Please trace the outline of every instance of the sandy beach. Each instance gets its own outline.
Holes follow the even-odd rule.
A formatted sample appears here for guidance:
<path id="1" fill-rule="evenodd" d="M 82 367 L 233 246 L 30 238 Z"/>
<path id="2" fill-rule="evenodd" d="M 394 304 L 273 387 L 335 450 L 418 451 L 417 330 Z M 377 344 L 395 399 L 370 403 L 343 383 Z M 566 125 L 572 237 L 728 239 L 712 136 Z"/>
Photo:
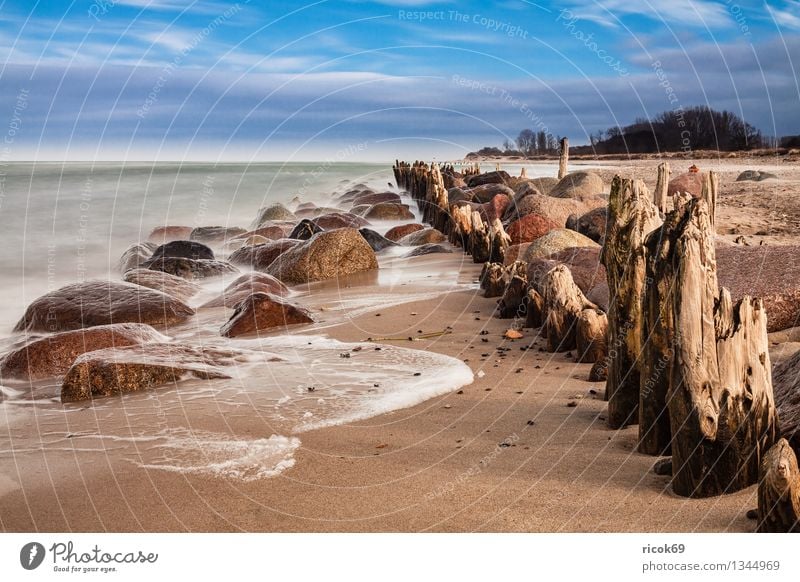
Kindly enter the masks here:
<path id="1" fill-rule="evenodd" d="M 651 471 L 657 458 L 636 453 L 637 428 L 610 430 L 605 423 L 604 383 L 587 381 L 591 364 L 577 364 L 573 353 L 547 353 L 541 330 L 525 328 L 521 340 L 503 338 L 513 320 L 493 318 L 497 300 L 484 298 L 476 282 L 482 267 L 458 251 L 413 259 L 420 272 L 450 274 L 443 288 L 431 289 L 418 284 L 398 306 L 375 305 L 353 316 L 332 319 L 308 330 L 297 328 L 294 334 L 324 334 L 333 339 L 363 346 L 348 356 L 354 363 L 375 345 L 393 345 L 449 356 L 467 364 L 475 376 L 472 384 L 413 406 L 359 421 L 303 432 L 291 465 L 277 475 L 252 481 L 144 467 L 134 462 L 142 440 L 127 443 L 95 438 L 111 422 L 134 435 L 150 417 L 136 407 L 157 406 L 152 401 L 134 401 L 133 414 L 94 411 L 91 404 L 74 407 L 59 420 L 38 424 L 34 405 L 31 423 L 8 418 L 8 448 L 2 452 L 3 475 L 0 481 L 0 529 L 7 531 L 296 531 L 683 532 L 753 532 L 756 524 L 744 514 L 757 505 L 755 485 L 733 494 L 701 499 L 681 498 L 670 491 L 669 478 Z M 794 193 L 800 181 L 800 166 L 773 167 L 757 159 L 759 169 L 777 173 L 778 179 L 765 182 L 734 182 L 737 173 L 755 166 L 747 161 L 695 160 L 698 167 L 720 170 L 719 233 L 728 240 L 743 236 L 737 244 L 787 244 L 793 242 L 798 215 Z M 187 399 L 181 405 L 159 412 L 168 424 L 173 417 L 199 430 L 261 440 L 278 431 L 253 402 L 234 415 L 213 398 Z M 615 173 L 640 177 L 655 184 L 655 161 L 592 165 L 607 184 Z M 774 361 L 795 350 L 794 334 L 787 332 L 773 336 Z M 180 401 L 180 387 L 163 389 Z M 432 293 L 426 299 L 412 300 L 416 291 Z M 449 332 L 411 341 L 402 338 Z M 316 314 L 323 310 L 317 298 Z"/>

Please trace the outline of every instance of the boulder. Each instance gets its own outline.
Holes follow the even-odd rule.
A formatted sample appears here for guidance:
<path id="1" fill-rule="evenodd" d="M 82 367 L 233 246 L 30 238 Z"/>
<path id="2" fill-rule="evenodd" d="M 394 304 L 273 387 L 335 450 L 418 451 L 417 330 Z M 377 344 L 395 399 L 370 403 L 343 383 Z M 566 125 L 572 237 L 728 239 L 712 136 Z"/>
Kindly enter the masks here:
<path id="1" fill-rule="evenodd" d="M 234 238 L 232 242 L 240 240 L 246 240 L 251 237 L 258 236 L 271 240 L 276 240 L 285 237 L 288 232 L 288 230 L 276 224 L 272 224 L 248 231 Z"/>
<path id="2" fill-rule="evenodd" d="M 515 261 L 520 260 L 530 243 L 521 243 L 523 244 L 512 245 L 506 248 L 504 255 L 503 265 L 512 265 Z"/>
<path id="3" fill-rule="evenodd" d="M 536 178 L 531 178 L 517 181 L 517 182 L 513 187 L 515 194 L 518 197 L 531 193 L 539 193 L 547 195 L 555 188 L 559 181 L 557 178 L 549 177 L 540 177 Z"/>
<path id="4" fill-rule="evenodd" d="M 582 171 L 577 171 L 569 174 L 564 177 L 551 189 L 548 195 L 555 198 L 583 200 L 588 199 L 592 199 L 605 190 L 605 186 L 601 178 L 596 174 L 592 172 Z"/>
<path id="5" fill-rule="evenodd" d="M 317 208 L 309 209 L 299 210 L 294 213 L 297 218 L 307 218 L 312 219 L 323 215 L 330 214 L 345 213 L 343 209 L 335 207 L 315 207 Z"/>
<path id="6" fill-rule="evenodd" d="M 124 281 L 159 291 L 185 302 L 200 291 L 200 287 L 196 284 L 183 278 L 164 272 L 148 269 L 140 268 L 127 271 L 123 277 Z"/>
<path id="7" fill-rule="evenodd" d="M 195 241 L 179 240 L 166 243 L 156 248 L 149 260 L 150 262 L 169 257 L 170 258 L 207 259 L 212 261 L 215 257 L 213 252 L 207 245 Z M 148 267 L 147 261 L 141 266 Z"/>
<path id="8" fill-rule="evenodd" d="M 179 300 L 164 293 L 135 284 L 94 280 L 68 285 L 42 296 L 30 304 L 21 320 L 16 324 L 14 331 L 32 331 L 53 332 L 73 330 L 107 324 L 127 322 L 166 326 L 181 322 L 195 314 L 194 310 Z"/>
<path id="9" fill-rule="evenodd" d="M 800 451 L 800 351 L 797 351 L 790 357 L 774 365 L 772 372 L 773 388 L 775 403 L 778 414 L 782 436 L 788 440 L 795 451 Z"/>
<path id="10" fill-rule="evenodd" d="M 762 181 L 768 179 L 776 179 L 778 176 L 772 173 L 755 170 L 747 170 L 741 173 L 740 173 L 736 180 L 737 181 Z"/>
<path id="11" fill-rule="evenodd" d="M 372 205 L 380 203 L 402 203 L 401 197 L 397 193 L 389 192 L 373 193 L 375 192 L 367 192 L 353 198 L 351 202 L 351 206 L 366 205 Z"/>
<path id="12" fill-rule="evenodd" d="M 238 272 L 237 268 L 228 262 L 205 259 L 193 259 L 172 257 L 171 256 L 147 262 L 147 268 L 154 271 L 159 271 L 173 275 L 190 281 L 193 280 L 214 277 Z"/>
<path id="13" fill-rule="evenodd" d="M 404 258 L 409 258 L 438 253 L 452 253 L 453 251 L 451 247 L 441 244 L 427 243 L 416 247 L 404 256 Z"/>
<path id="14" fill-rule="evenodd" d="M 767 332 L 779 331 L 800 325 L 800 245 L 752 246 L 738 246 L 717 246 L 716 253 L 718 279 L 719 285 L 728 288 L 733 301 L 737 301 L 745 296 L 760 297 L 763 301 L 767 316 Z"/>
<path id="15" fill-rule="evenodd" d="M 223 379 L 232 378 L 229 370 L 243 360 L 246 352 L 209 346 L 199 347 L 168 343 L 149 343 L 140 345 L 108 348 L 86 353 L 78 357 L 65 376 L 61 392 L 61 402 L 66 403 L 147 390 L 170 384 L 174 385 L 187 378 L 210 379 Z"/>
<path id="16" fill-rule="evenodd" d="M 223 325 L 220 331 L 221 335 L 227 337 L 235 337 L 243 335 L 256 334 L 260 331 L 297 324 L 313 323 L 313 318 L 307 310 L 284 301 L 280 297 L 267 293 L 257 292 L 250 295 L 235 306 L 235 310 L 228 322 Z"/>
<path id="17" fill-rule="evenodd" d="M 388 239 L 378 233 L 377 232 L 367 228 L 362 228 L 358 230 L 364 238 L 373 250 L 373 251 L 378 252 L 390 246 L 398 246 L 397 242 Z"/>
<path id="18" fill-rule="evenodd" d="M 573 247 L 587 247 L 597 249 L 601 248 L 598 244 L 587 237 L 574 231 L 562 228 L 563 229 L 555 229 L 535 240 L 531 244 L 526 250 L 522 260 L 530 263 L 535 259 L 546 258 L 555 253 Z"/>
<path id="19" fill-rule="evenodd" d="M 204 227 L 198 227 L 192 230 L 189 237 L 190 240 L 208 243 L 221 243 L 236 237 L 247 233 L 246 229 L 239 227 L 206 226 Z"/>
<path id="20" fill-rule="evenodd" d="M 388 240 L 398 241 L 408 234 L 424 229 L 424 225 L 417 223 L 408 223 L 402 225 L 396 226 L 388 230 L 385 236 Z"/>
<path id="21" fill-rule="evenodd" d="M 576 199 L 556 198 L 540 194 L 535 193 L 527 195 L 511 204 L 506 211 L 503 222 L 510 222 L 531 213 L 536 213 L 559 225 L 565 225 L 569 215 L 574 214 L 580 216 L 593 209 L 607 204 L 606 200 L 599 196 L 586 198 L 581 200 Z"/>
<path id="22" fill-rule="evenodd" d="M 366 219 L 373 220 L 406 220 L 413 219 L 414 215 L 410 210 L 408 205 L 396 203 L 382 202 L 371 206 L 363 215 Z"/>
<path id="23" fill-rule="evenodd" d="M 350 228 L 344 228 L 318 233 L 308 240 L 285 252 L 267 268 L 266 272 L 276 277 L 285 283 L 291 285 L 305 283 L 338 277 L 378 268 L 377 260 L 374 252 L 358 230 Z"/>
<path id="24" fill-rule="evenodd" d="M 279 239 L 265 244 L 243 247 L 233 252 L 229 257 L 230 262 L 237 265 L 247 266 L 258 271 L 264 271 L 271 265 L 274 260 L 284 252 L 295 247 L 302 242 L 297 239 Z"/>
<path id="25" fill-rule="evenodd" d="M 323 230 L 330 230 L 347 227 L 358 228 L 370 225 L 370 223 L 362 217 L 351 213 L 343 212 L 325 214 L 313 219 L 313 223 Z"/>
<path id="26" fill-rule="evenodd" d="M 119 272 L 124 274 L 128 270 L 137 268 L 148 260 L 157 247 L 156 243 L 148 242 L 133 244 L 124 251 L 118 262 L 118 268 Z"/>
<path id="27" fill-rule="evenodd" d="M 164 243 L 176 240 L 187 240 L 194 228 L 186 226 L 161 226 L 153 229 L 148 236 L 148 241 L 158 244 L 164 244 Z"/>
<path id="28" fill-rule="evenodd" d="M 475 175 L 468 177 L 466 180 L 467 185 L 471 188 L 489 184 L 509 184 L 512 180 L 511 176 L 504 170 L 499 170 Z"/>
<path id="29" fill-rule="evenodd" d="M 541 280 L 552 268 L 560 264 L 566 265 L 570 270 L 574 282 L 587 297 L 596 288 L 601 285 L 606 285 L 606 272 L 604 267 L 600 262 L 600 247 L 575 247 L 562 250 L 547 257 L 532 260 L 528 263 L 527 272 L 528 281 L 537 290 L 541 291 Z M 607 298 L 602 304 L 607 306 Z"/>
<path id="30" fill-rule="evenodd" d="M 445 235 L 436 229 L 431 227 L 426 228 L 413 232 L 405 236 L 398 241 L 399 245 L 410 246 L 417 246 L 425 244 L 431 244 L 443 242 L 448 238 Z"/>
<path id="31" fill-rule="evenodd" d="M 489 202 L 497 195 L 504 195 L 511 199 L 514 197 L 514 191 L 510 188 L 502 184 L 484 184 L 464 191 L 470 196 L 470 200 L 482 204 Z"/>
<path id="32" fill-rule="evenodd" d="M 688 193 L 693 197 L 698 199 L 701 195 L 704 176 L 701 172 L 688 172 L 677 176 L 668 182 L 667 196 L 671 199 L 676 193 Z"/>
<path id="33" fill-rule="evenodd" d="M 490 201 L 483 204 L 470 203 L 474 210 L 478 211 L 485 222 L 491 223 L 496 219 L 502 219 L 507 209 L 512 203 L 512 199 L 504 194 L 496 194 Z"/>
<path id="34" fill-rule="evenodd" d="M 288 236 L 289 239 L 308 240 L 315 234 L 324 230 L 309 219 L 303 219 L 295 226 Z"/>
<path id="35" fill-rule="evenodd" d="M 531 213 L 526 215 L 510 224 L 506 230 L 511 240 L 511 245 L 518 245 L 524 243 L 530 243 L 551 231 L 559 228 L 559 225 L 545 217 L 535 213 Z"/>
<path id="36" fill-rule="evenodd" d="M 605 237 L 608 212 L 608 206 L 603 206 L 594 209 L 586 213 L 579 217 L 575 217 L 573 221 L 567 221 L 567 227 L 584 235 L 601 245 L 602 245 Z"/>
<path id="37" fill-rule="evenodd" d="M 238 239 L 241 244 L 238 246 L 254 246 L 268 243 L 271 239 L 265 237 L 260 235 L 252 235 L 244 239 Z"/>
<path id="38" fill-rule="evenodd" d="M 239 303 L 254 293 L 268 293 L 272 295 L 285 296 L 289 294 L 289 290 L 285 285 L 275 278 L 265 273 L 255 272 L 250 272 L 239 277 L 226 287 L 221 294 L 201 305 L 201 308 L 228 307 L 233 308 Z"/>
<path id="39" fill-rule="evenodd" d="M 468 192 L 466 188 L 457 187 L 453 187 L 448 190 L 448 204 L 451 205 L 461 202 L 472 202 L 472 196 Z"/>
<path id="40" fill-rule="evenodd" d="M 251 228 L 254 229 L 260 228 L 270 221 L 296 221 L 296 216 L 284 206 L 278 202 L 269 206 L 263 207 L 258 211 L 256 219 L 252 223 Z"/>
<path id="41" fill-rule="evenodd" d="M 0 362 L 0 378 L 5 379 L 13 378 L 34 381 L 64 375 L 78 356 L 84 353 L 110 347 L 120 347 L 148 343 L 167 341 L 167 337 L 159 333 L 149 325 L 134 323 L 107 324 L 85 329 L 61 332 L 31 341 L 5 355 Z"/>

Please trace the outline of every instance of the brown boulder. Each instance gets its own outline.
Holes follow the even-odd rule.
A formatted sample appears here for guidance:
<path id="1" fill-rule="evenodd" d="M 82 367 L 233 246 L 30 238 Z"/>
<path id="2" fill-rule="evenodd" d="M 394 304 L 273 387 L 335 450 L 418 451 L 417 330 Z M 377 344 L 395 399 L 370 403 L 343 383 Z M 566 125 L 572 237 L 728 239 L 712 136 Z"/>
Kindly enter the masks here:
<path id="1" fill-rule="evenodd" d="M 166 243 L 157 247 L 148 261 L 141 265 L 147 267 L 148 263 L 162 258 L 169 257 L 196 259 L 215 259 L 213 251 L 206 245 L 196 241 L 182 240 L 177 240 Z"/>
<path id="2" fill-rule="evenodd" d="M 563 198 L 556 198 L 536 193 L 531 193 L 514 202 L 508 208 L 504 217 L 504 221 L 511 221 L 528 214 L 535 213 L 544 217 L 559 225 L 565 225 L 570 214 L 582 215 L 595 208 L 606 205 L 606 201 L 601 197 L 589 197 L 583 200 Z"/>
<path id="3" fill-rule="evenodd" d="M 104 349 L 86 353 L 78 357 L 65 376 L 61 392 L 61 399 L 63 403 L 87 400 L 95 398 L 147 390 L 168 384 L 175 384 L 190 377 L 202 379 L 224 379 L 232 377 L 227 370 L 244 360 L 245 352 L 208 346 L 198 347 L 167 343 L 149 343 L 140 345 Z"/>
<path id="4" fill-rule="evenodd" d="M 515 194 L 518 197 L 532 193 L 539 193 L 547 195 L 557 185 L 559 181 L 557 178 L 549 177 L 539 177 L 520 180 L 519 179 L 513 187 Z"/>
<path id="5" fill-rule="evenodd" d="M 269 206 L 260 208 L 255 219 L 250 227 L 253 229 L 257 229 L 273 221 L 292 221 L 296 220 L 296 216 L 284 206 L 278 202 Z"/>
<path id="6" fill-rule="evenodd" d="M 147 268 L 154 271 L 159 271 L 189 280 L 201 279 L 225 275 L 238 272 L 237 268 L 227 262 L 207 259 L 194 259 L 174 257 L 164 257 L 147 263 Z"/>
<path id="7" fill-rule="evenodd" d="M 275 278 L 265 273 L 255 272 L 243 274 L 226 287 L 221 294 L 203 304 L 200 308 L 225 307 L 233 308 L 239 303 L 253 293 L 268 293 L 273 295 L 282 296 L 288 295 L 289 292 L 286 286 Z"/>
<path id="8" fill-rule="evenodd" d="M 133 269 L 126 272 L 123 277 L 124 281 L 159 291 L 185 302 L 200 291 L 200 287 L 194 283 L 183 278 L 163 272 L 149 269 Z"/>
<path id="9" fill-rule="evenodd" d="M 774 365 L 772 372 L 773 387 L 774 395 L 782 436 L 788 440 L 796 452 L 800 450 L 800 351 L 797 351 L 790 357 Z"/>
<path id="10" fill-rule="evenodd" d="M 502 184 L 486 184 L 467 189 L 465 191 L 470 197 L 471 201 L 477 202 L 483 204 L 492 200 L 495 196 L 500 195 L 506 196 L 511 200 L 514 196 L 514 191 L 510 188 Z"/>
<path id="11" fill-rule="evenodd" d="M 551 189 L 548 195 L 554 198 L 561 198 L 582 200 L 595 198 L 599 194 L 604 192 L 605 187 L 603 181 L 598 175 L 592 172 L 582 171 L 577 171 L 569 174 L 560 180 L 556 186 Z"/>
<path id="12" fill-rule="evenodd" d="M 408 205 L 396 203 L 385 202 L 371 205 L 363 215 L 365 219 L 380 220 L 406 220 L 413 219 L 414 215 L 410 210 Z"/>
<path id="13" fill-rule="evenodd" d="M 176 240 L 187 240 L 194 228 L 186 226 L 161 226 L 153 229 L 148 236 L 148 241 L 160 244 Z"/>
<path id="14" fill-rule="evenodd" d="M 238 227 L 208 226 L 193 228 L 188 239 L 206 243 L 221 243 L 233 238 L 243 235 L 248 231 L 244 228 Z"/>
<path id="15" fill-rule="evenodd" d="M 5 355 L 0 362 L 0 379 L 16 378 L 32 381 L 64 375 L 77 357 L 84 353 L 115 346 L 120 347 L 145 343 L 163 342 L 168 339 L 149 325 L 134 323 L 120 323 L 57 333 L 39 339 L 35 339 Z"/>
<path id="16" fill-rule="evenodd" d="M 503 264 L 507 266 L 513 264 L 515 261 L 520 260 L 530 243 L 521 243 L 523 244 L 511 245 L 505 250 Z"/>
<path id="17" fill-rule="evenodd" d="M 381 192 L 379 193 L 364 193 L 352 199 L 351 206 L 365 205 L 372 205 L 380 203 L 402 203 L 401 197 L 397 194 L 392 192 Z"/>
<path id="18" fill-rule="evenodd" d="M 468 177 L 466 180 L 467 185 L 472 188 L 479 186 L 490 184 L 508 184 L 512 182 L 511 176 L 505 170 L 497 170 Z"/>
<path id="19" fill-rule="evenodd" d="M 243 241 L 253 236 L 260 236 L 272 240 L 280 239 L 285 237 L 287 233 L 286 229 L 280 226 L 274 224 L 270 224 L 253 230 L 248 231 L 232 239 L 232 241 Z"/>
<path id="20" fill-rule="evenodd" d="M 574 219 L 574 222 L 567 221 L 567 227 L 580 233 L 598 243 L 602 245 L 605 237 L 608 212 L 608 206 L 603 206 L 594 209 Z"/>
<path id="21" fill-rule="evenodd" d="M 138 268 L 150 258 L 157 247 L 156 243 L 148 242 L 132 245 L 124 251 L 118 262 L 118 271 L 123 274 L 128 270 Z"/>
<path id="22" fill-rule="evenodd" d="M 344 228 L 319 233 L 283 253 L 265 271 L 287 284 L 292 285 L 333 278 L 378 268 L 377 260 L 374 252 L 367 242 L 356 229 Z"/>
<path id="23" fill-rule="evenodd" d="M 560 227 L 559 225 L 545 217 L 535 213 L 531 213 L 511 223 L 506 230 L 511 239 L 511 245 L 517 245 L 532 242 L 551 231 Z"/>
<path id="24" fill-rule="evenodd" d="M 297 324 L 313 323 L 313 319 L 307 310 L 284 301 L 280 297 L 267 293 L 257 292 L 251 294 L 235 306 L 235 310 L 228 322 L 224 324 L 220 331 L 221 335 L 227 337 L 235 337 L 243 335 L 256 334 L 260 331 Z"/>
<path id="25" fill-rule="evenodd" d="M 702 193 L 702 187 L 704 178 L 703 173 L 698 172 L 696 173 L 688 172 L 677 176 L 669 181 L 667 195 L 671 199 L 676 193 L 688 193 L 695 198 L 699 198 Z"/>
<path id="26" fill-rule="evenodd" d="M 131 322 L 165 326 L 180 322 L 193 315 L 194 310 L 179 300 L 164 293 L 134 284 L 105 281 L 87 281 L 66 286 L 42 296 L 30 304 L 21 320 L 16 325 L 13 331 L 35 331 L 52 332 L 73 330 L 100 325 Z"/>
<path id="27" fill-rule="evenodd" d="M 448 253 L 452 253 L 453 251 L 451 247 L 441 244 L 427 243 L 415 247 L 415 248 L 405 255 L 404 258 L 412 258 L 431 254 Z"/>
<path id="28" fill-rule="evenodd" d="M 599 249 L 599 245 L 595 242 L 581 234 L 571 230 L 562 228 L 553 230 L 533 241 L 526 250 L 522 260 L 529 262 L 539 258 L 546 258 L 553 254 L 572 247 L 587 247 Z"/>
<path id="29" fill-rule="evenodd" d="M 268 243 L 243 247 L 233 252 L 229 257 L 229 261 L 234 264 L 239 265 L 248 266 L 256 270 L 263 271 L 267 269 L 277 257 L 284 252 L 293 248 L 302 243 L 300 240 L 292 239 L 279 239 Z"/>
<path id="30" fill-rule="evenodd" d="M 424 225 L 417 223 L 409 223 L 397 226 L 392 228 L 385 234 L 385 238 L 396 242 L 411 233 L 424 229 Z"/>
<path id="31" fill-rule="evenodd" d="M 313 219 L 312 222 L 324 230 L 331 230 L 344 227 L 359 228 L 370 225 L 369 221 L 360 216 L 344 212 L 326 214 Z"/>
<path id="32" fill-rule="evenodd" d="M 435 228 L 430 227 L 410 233 L 397 241 L 400 245 L 411 246 L 417 246 L 427 244 L 439 243 L 445 241 L 447 237 Z"/>
<path id="33" fill-rule="evenodd" d="M 347 211 L 337 207 L 318 207 L 314 208 L 299 210 L 294 213 L 297 218 L 306 218 L 310 219 L 329 214 L 343 213 Z"/>

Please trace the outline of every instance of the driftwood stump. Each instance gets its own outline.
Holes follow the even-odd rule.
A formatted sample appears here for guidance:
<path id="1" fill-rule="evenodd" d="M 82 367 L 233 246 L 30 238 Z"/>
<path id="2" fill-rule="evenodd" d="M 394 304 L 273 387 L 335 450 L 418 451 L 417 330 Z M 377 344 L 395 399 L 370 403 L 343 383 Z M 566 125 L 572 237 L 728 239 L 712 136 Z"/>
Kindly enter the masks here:
<path id="1" fill-rule="evenodd" d="M 644 242 L 645 236 L 662 224 L 657 210 L 651 201 L 643 181 L 623 179 L 616 175 L 612 182 L 609 200 L 607 231 L 600 259 L 606 270 L 609 290 L 612 295 L 609 302 L 609 350 L 608 379 L 606 385 L 606 397 L 609 402 L 608 415 L 608 425 L 612 428 L 619 428 L 638 422 L 638 413 L 640 376 L 638 366 L 638 360 L 641 350 L 642 304 L 646 270 Z"/>
<path id="2" fill-rule="evenodd" d="M 568 171 L 569 145 L 568 139 L 565 137 L 561 139 L 560 146 L 559 168 L 558 173 L 558 179 L 561 180 L 567 175 Z"/>
<path id="3" fill-rule="evenodd" d="M 594 363 L 602 360 L 607 357 L 607 343 L 608 321 L 606 314 L 596 309 L 585 309 L 578 315 L 576 326 L 576 337 L 577 361 L 584 363 Z"/>
<path id="4" fill-rule="evenodd" d="M 758 520 L 757 531 L 771 533 L 800 532 L 800 475 L 796 454 L 785 439 L 780 439 L 766 454 L 761 462 L 758 492 Z"/>
<path id="5" fill-rule="evenodd" d="M 707 206 L 703 200 L 695 200 L 687 205 L 688 220 L 683 220 L 675 234 L 674 292 L 669 303 L 675 328 L 674 347 L 670 370 L 670 385 L 667 399 L 672 435 L 673 490 L 683 496 L 704 497 L 736 491 L 757 482 L 761 454 L 775 443 L 778 428 L 772 389 L 765 314 L 761 300 L 752 301 L 746 297 L 733 306 L 726 291 L 720 293 L 717 282 L 713 231 Z"/>
<path id="6" fill-rule="evenodd" d="M 480 277 L 480 287 L 484 292 L 484 297 L 488 298 L 501 296 L 504 290 L 506 284 L 504 276 L 505 270 L 502 264 L 496 263 L 486 262 L 482 270 Z"/>
<path id="7" fill-rule="evenodd" d="M 469 249 L 474 263 L 483 263 L 489 261 L 491 253 L 491 244 L 488 226 L 484 222 L 481 217 L 479 212 L 473 211 L 471 215 L 471 231 L 469 235 Z"/>
<path id="8" fill-rule="evenodd" d="M 503 319 L 507 319 L 526 316 L 526 311 L 527 307 L 524 300 L 526 296 L 528 284 L 526 276 L 513 275 L 508 282 L 498 303 L 498 308 L 497 313 L 499 318 Z"/>
<path id="9" fill-rule="evenodd" d="M 664 215 L 667 213 L 667 209 L 668 187 L 670 171 L 669 165 L 666 161 L 659 164 L 657 171 L 657 180 L 654 192 L 654 204 L 661 214 Z"/>
<path id="10" fill-rule="evenodd" d="M 506 249 L 511 245 L 511 238 L 506 232 L 500 219 L 495 217 L 490 226 L 490 235 L 491 243 L 490 260 L 493 262 L 498 262 L 502 263 L 504 261 Z"/>
<path id="11" fill-rule="evenodd" d="M 526 316 L 526 320 L 525 327 L 532 328 L 540 328 L 544 323 L 544 298 L 533 288 L 529 286 L 525 300 Z"/>
<path id="12" fill-rule="evenodd" d="M 587 309 L 598 310 L 597 306 L 588 300 L 574 281 L 569 268 L 564 265 L 557 265 L 546 274 L 542 283 L 545 319 L 544 323 L 547 340 L 547 347 L 550 352 L 567 351 L 576 347 L 576 337 L 577 321 L 582 312 Z"/>

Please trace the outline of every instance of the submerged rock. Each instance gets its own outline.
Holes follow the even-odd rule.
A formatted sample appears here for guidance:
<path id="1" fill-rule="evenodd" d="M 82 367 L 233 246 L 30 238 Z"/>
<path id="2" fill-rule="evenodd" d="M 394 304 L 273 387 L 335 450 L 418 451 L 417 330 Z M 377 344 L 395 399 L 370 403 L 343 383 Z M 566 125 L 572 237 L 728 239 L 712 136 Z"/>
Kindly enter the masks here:
<path id="1" fill-rule="evenodd" d="M 157 247 L 156 243 L 148 242 L 133 244 L 124 251 L 118 262 L 118 271 L 123 274 L 128 270 L 138 268 L 150 258 Z"/>
<path id="2" fill-rule="evenodd" d="M 265 273 L 255 272 L 243 274 L 226 287 L 222 293 L 213 299 L 203 304 L 201 308 L 224 307 L 234 308 L 239 303 L 250 295 L 259 292 L 280 296 L 288 295 L 289 292 L 287 287 L 277 279 Z"/>
<path id="3" fill-rule="evenodd" d="M 35 339 L 5 355 L 0 362 L 0 379 L 14 378 L 32 381 L 64 375 L 77 357 L 84 353 L 115 346 L 119 347 L 156 342 L 163 342 L 168 339 L 149 325 L 134 323 L 120 323 L 57 333 L 39 339 Z"/>
<path id="4" fill-rule="evenodd" d="M 177 240 L 166 243 L 156 248 L 149 261 L 155 261 L 162 258 L 167 258 L 214 259 L 215 257 L 213 251 L 206 245 L 196 241 L 182 240 Z M 142 264 L 146 267 L 146 263 Z"/>
<path id="5" fill-rule="evenodd" d="M 189 236 L 190 240 L 211 243 L 220 243 L 245 234 L 248 230 L 238 227 L 210 226 L 194 228 Z"/>
<path id="6" fill-rule="evenodd" d="M 388 239 L 373 230 L 366 228 L 362 228 L 358 230 L 370 246 L 376 253 L 390 246 L 398 246 L 397 242 Z"/>
<path id="7" fill-rule="evenodd" d="M 441 253 L 452 253 L 453 251 L 450 247 L 442 244 L 428 243 L 416 247 L 404 256 L 406 258 L 411 258 L 430 254 Z"/>
<path id="8" fill-rule="evenodd" d="M 349 228 L 320 232 L 308 240 L 286 251 L 267 268 L 266 272 L 276 277 L 287 284 L 292 285 L 333 278 L 378 268 L 377 260 L 373 250 L 357 230 Z"/>
<path id="9" fill-rule="evenodd" d="M 124 347 L 109 348 L 86 353 L 78 357 L 65 376 L 61 392 L 61 402 L 66 403 L 147 390 L 170 384 L 175 384 L 188 378 L 213 379 L 224 379 L 232 377 L 227 369 L 247 360 L 243 351 L 208 346 L 198 347 L 166 343 L 151 343 Z"/>
<path id="10" fill-rule="evenodd" d="M 408 234 L 424 229 L 424 225 L 417 223 L 408 223 L 402 225 L 396 226 L 390 229 L 387 232 L 385 236 L 388 239 L 396 242 Z"/>
<path id="11" fill-rule="evenodd" d="M 295 239 L 279 239 L 274 241 L 259 245 L 243 247 L 233 252 L 229 257 L 229 261 L 234 264 L 248 266 L 256 270 L 265 271 L 282 253 L 299 245 L 302 241 Z"/>
<path id="12" fill-rule="evenodd" d="M 310 219 L 303 219 L 295 226 L 288 236 L 289 239 L 308 240 L 315 234 L 324 230 Z"/>
<path id="13" fill-rule="evenodd" d="M 35 331 L 52 332 L 72 330 L 107 324 L 133 322 L 164 326 L 180 322 L 195 314 L 194 310 L 176 298 L 161 292 L 134 284 L 105 281 L 87 281 L 66 286 L 42 296 L 30 304 L 21 320 L 15 326 L 14 331 Z"/>
<path id="14" fill-rule="evenodd" d="M 221 335 L 227 337 L 234 337 L 251 334 L 256 334 L 260 331 L 297 324 L 313 323 L 313 318 L 307 310 L 284 301 L 280 297 L 267 293 L 257 292 L 251 294 L 235 306 L 235 310 L 229 321 L 224 324 L 220 331 Z"/>
<path id="15" fill-rule="evenodd" d="M 371 192 L 367 192 L 353 198 L 351 201 L 351 206 L 366 205 L 372 205 L 380 203 L 402 203 L 401 197 L 397 193 L 389 192 L 383 192 L 377 193 Z"/>
<path id="16" fill-rule="evenodd" d="M 413 219 L 414 215 L 410 210 L 408 205 L 396 203 L 385 202 L 372 205 L 363 216 L 368 219 L 381 220 L 404 220 Z"/>
<path id="17" fill-rule="evenodd" d="M 187 240 L 192 232 L 193 228 L 188 226 L 162 226 L 154 228 L 148 236 L 148 241 L 158 244 L 164 244 L 164 243 L 176 240 Z"/>
<path id="18" fill-rule="evenodd" d="M 344 212 L 330 213 L 319 216 L 311 221 L 322 230 L 330 230 L 347 227 L 358 228 L 367 226 L 371 223 L 362 217 L 351 213 Z"/>
<path id="19" fill-rule="evenodd" d="M 194 283 L 183 278 L 165 272 L 139 268 L 141 269 L 133 269 L 125 273 L 123 279 L 127 282 L 156 290 L 177 298 L 185 302 L 200 291 L 200 287 Z"/>
<path id="20" fill-rule="evenodd" d="M 296 216 L 284 206 L 280 203 L 276 203 L 258 210 L 257 216 L 251 226 L 252 229 L 257 229 L 272 221 L 296 221 Z"/>
<path id="21" fill-rule="evenodd" d="M 399 245 L 410 246 L 417 246 L 427 244 L 433 244 L 445 241 L 447 237 L 437 229 L 430 227 L 417 231 L 413 232 L 405 236 L 398 241 Z"/>
<path id="22" fill-rule="evenodd" d="M 160 271 L 189 280 L 193 280 L 213 277 L 238 272 L 238 269 L 229 263 L 221 261 L 201 259 L 197 260 L 185 258 L 168 257 L 148 262 L 148 269 L 156 271 Z"/>

